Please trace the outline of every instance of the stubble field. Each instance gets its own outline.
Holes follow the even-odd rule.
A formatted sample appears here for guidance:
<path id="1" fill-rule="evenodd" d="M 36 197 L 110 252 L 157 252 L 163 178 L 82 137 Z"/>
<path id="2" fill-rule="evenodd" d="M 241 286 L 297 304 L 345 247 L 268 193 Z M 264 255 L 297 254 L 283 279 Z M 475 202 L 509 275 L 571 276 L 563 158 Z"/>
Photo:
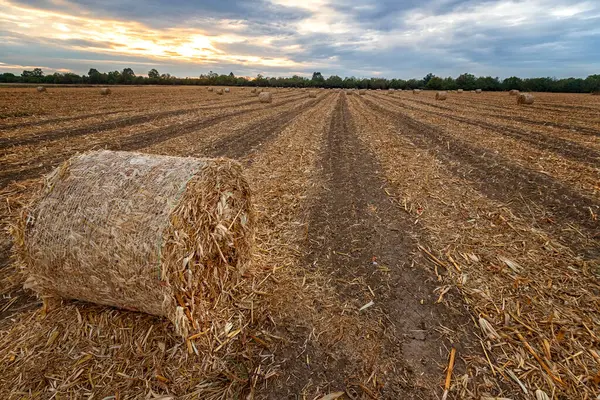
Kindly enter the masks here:
<path id="1" fill-rule="evenodd" d="M 448 388 L 450 398 L 534 398 L 540 389 L 551 399 L 595 399 L 600 393 L 600 96 L 538 93 L 534 105 L 520 107 L 508 93 L 450 94 L 447 101 L 435 101 L 435 92 L 368 91 L 366 95 L 319 89 L 316 99 L 299 89 L 271 89 L 274 103 L 262 104 L 249 88 L 235 88 L 221 96 L 200 87 L 116 87 L 110 96 L 100 96 L 97 88 L 52 88 L 41 94 L 30 88 L 0 88 L 0 392 L 4 398 L 224 398 L 317 399 L 340 391 L 349 399 L 436 399 Z M 41 177 L 74 154 L 94 149 L 126 150 L 168 155 L 235 158 L 244 165 L 259 219 L 256 249 L 249 277 L 251 323 L 227 339 L 210 358 L 221 361 L 206 366 L 207 357 L 175 335 L 166 320 L 146 315 L 69 301 L 46 313 L 10 262 L 11 240 L 7 232 L 18 210 L 34 194 Z M 448 385 L 449 354 L 456 353 Z"/>

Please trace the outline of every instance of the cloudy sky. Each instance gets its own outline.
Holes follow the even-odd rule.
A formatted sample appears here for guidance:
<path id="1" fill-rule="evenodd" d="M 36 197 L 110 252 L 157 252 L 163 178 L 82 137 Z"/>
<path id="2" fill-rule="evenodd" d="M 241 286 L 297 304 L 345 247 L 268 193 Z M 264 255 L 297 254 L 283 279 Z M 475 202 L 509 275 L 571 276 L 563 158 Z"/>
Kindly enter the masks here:
<path id="1" fill-rule="evenodd" d="M 47 74 L 57 70 L 85 73 L 92 67 L 104 71 L 131 67 L 140 76 L 152 68 L 178 76 L 195 76 L 210 71 L 247 76 L 263 75 L 276 76 L 296 74 L 309 75 L 315 70 L 327 75 L 367 77 L 376 76 L 407 78 L 421 77 L 430 72 L 440 76 L 456 76 L 463 72 L 504 77 L 513 75 L 528 76 L 582 77 L 600 72 L 600 0 L 332 0 L 152 0 L 140 1 L 106 0 L 0 0 L 0 72 L 20 72 L 25 68 L 42 67 Z"/>

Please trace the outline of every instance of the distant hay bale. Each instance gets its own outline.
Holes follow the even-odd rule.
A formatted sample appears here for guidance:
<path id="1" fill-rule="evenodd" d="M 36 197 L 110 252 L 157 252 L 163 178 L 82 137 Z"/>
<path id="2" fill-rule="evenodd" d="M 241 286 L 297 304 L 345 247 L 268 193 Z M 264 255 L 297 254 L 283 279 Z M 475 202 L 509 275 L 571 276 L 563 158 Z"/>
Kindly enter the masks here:
<path id="1" fill-rule="evenodd" d="M 225 88 L 224 91 L 226 93 L 230 93 L 230 88 Z"/>
<path id="2" fill-rule="evenodd" d="M 413 94 L 419 94 L 420 90 L 418 89 L 413 89 Z"/>
<path id="3" fill-rule="evenodd" d="M 394 91 L 392 90 L 388 90 L 387 93 L 389 95 L 393 95 L 394 93 Z"/>
<path id="4" fill-rule="evenodd" d="M 216 89 L 216 94 L 219 95 L 223 95 L 224 91 L 223 92 L 223 88 L 220 88 Z"/>
<path id="5" fill-rule="evenodd" d="M 463 89 L 458 89 L 457 92 L 458 93 L 462 94 L 463 93 Z"/>
<path id="6" fill-rule="evenodd" d="M 366 95 L 366 91 L 367 92 L 365 89 L 361 89 L 358 91 L 359 95 Z"/>
<path id="7" fill-rule="evenodd" d="M 101 88 L 100 90 L 100 94 L 106 96 L 106 95 L 110 95 L 111 94 L 111 90 L 108 88 Z"/>
<path id="8" fill-rule="evenodd" d="M 520 93 L 517 97 L 517 104 L 525 104 L 529 105 L 534 103 L 534 97 L 532 94 L 528 93 Z"/>
<path id="9" fill-rule="evenodd" d="M 257 90 L 256 88 L 252 88 L 250 92 L 250 93 L 254 94 L 258 91 Z"/>
<path id="10" fill-rule="evenodd" d="M 352 90 L 345 90 L 345 94 L 348 95 L 352 95 Z"/>
<path id="11" fill-rule="evenodd" d="M 262 92 L 258 95 L 260 103 L 272 103 L 272 94 L 269 92 Z"/>
<path id="12" fill-rule="evenodd" d="M 211 92 L 213 92 L 214 88 L 212 87 L 208 87 L 208 91 Z"/>
<path id="13" fill-rule="evenodd" d="M 249 185 L 243 175 L 241 165 L 232 160 L 173 157 L 129 152 L 95 151 L 73 157 L 46 177 L 43 188 L 31 204 L 22 211 L 20 222 L 14 229 L 16 260 L 27 278 L 26 285 L 42 296 L 74 299 L 167 317 L 174 325 L 176 332 L 185 337 L 191 332 L 201 332 L 234 305 L 222 295 L 239 285 L 251 254 L 255 225 Z"/>
<path id="14" fill-rule="evenodd" d="M 513 89 L 514 90 L 510 90 L 509 93 L 511 96 L 515 96 L 519 94 L 520 92 L 519 90 Z"/>
<path id="15" fill-rule="evenodd" d="M 447 98 L 447 92 L 445 91 L 438 91 L 435 96 L 436 100 L 446 100 Z"/>
<path id="16" fill-rule="evenodd" d="M 309 98 L 316 98 L 317 96 L 317 95 L 316 91 L 310 91 L 309 94 Z"/>
<path id="17" fill-rule="evenodd" d="M 482 93 L 482 89 L 477 89 L 476 88 L 475 93 L 479 94 Z"/>
<path id="18" fill-rule="evenodd" d="M 42 86 L 39 86 L 36 88 L 37 92 L 46 92 L 46 88 Z"/>

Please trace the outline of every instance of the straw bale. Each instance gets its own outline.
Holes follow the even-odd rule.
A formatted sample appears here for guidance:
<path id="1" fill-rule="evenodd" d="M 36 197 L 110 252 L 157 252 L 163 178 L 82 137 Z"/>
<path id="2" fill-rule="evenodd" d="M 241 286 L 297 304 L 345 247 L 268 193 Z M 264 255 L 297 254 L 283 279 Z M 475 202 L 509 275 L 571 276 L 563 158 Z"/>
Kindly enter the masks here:
<path id="1" fill-rule="evenodd" d="M 216 94 L 219 95 L 223 95 L 224 91 L 223 93 L 223 88 L 220 88 L 216 89 Z"/>
<path id="2" fill-rule="evenodd" d="M 111 90 L 108 88 L 101 88 L 100 90 L 100 94 L 103 95 L 107 95 L 111 94 Z"/>
<path id="3" fill-rule="evenodd" d="M 254 94 L 258 91 L 257 90 L 256 88 L 252 88 L 250 92 L 250 93 Z"/>
<path id="4" fill-rule="evenodd" d="M 42 86 L 39 86 L 35 89 L 39 92 L 46 92 L 46 88 Z"/>
<path id="5" fill-rule="evenodd" d="M 482 89 L 477 89 L 476 88 L 475 93 L 479 94 L 482 93 Z"/>
<path id="6" fill-rule="evenodd" d="M 226 93 L 230 93 L 230 88 L 225 88 L 224 91 Z"/>
<path id="7" fill-rule="evenodd" d="M 272 101 L 272 94 L 269 92 L 260 92 L 258 96 L 261 103 L 271 103 Z"/>
<path id="8" fill-rule="evenodd" d="M 512 96 L 515 96 L 519 94 L 519 90 L 513 89 L 514 90 L 510 90 L 509 94 Z"/>
<path id="9" fill-rule="evenodd" d="M 364 89 L 360 89 L 359 91 L 359 95 L 364 95 L 366 94 L 366 90 Z"/>
<path id="10" fill-rule="evenodd" d="M 436 100 L 446 100 L 447 98 L 447 92 L 445 91 L 438 91 L 435 96 Z"/>
<path id="11" fill-rule="evenodd" d="M 345 90 L 346 95 L 352 95 L 352 90 Z"/>
<path id="12" fill-rule="evenodd" d="M 238 283 L 250 257 L 254 233 L 254 217 L 249 186 L 243 176 L 241 166 L 233 160 L 171 157 L 128 152 L 96 151 L 73 157 L 47 176 L 40 194 L 23 210 L 19 224 L 14 228 L 16 260 L 26 277 L 26 286 L 33 289 L 42 297 L 74 299 L 167 317 L 173 324 L 177 333 L 185 337 L 191 332 L 204 331 L 219 316 L 211 315 L 216 303 L 222 304 L 228 290 Z"/>
<path id="13" fill-rule="evenodd" d="M 417 94 L 421 91 L 419 89 L 413 89 L 413 94 Z"/>
<path id="14" fill-rule="evenodd" d="M 462 94 L 463 93 L 463 89 L 458 89 L 457 92 L 458 93 Z"/>
<path id="15" fill-rule="evenodd" d="M 316 98 L 317 96 L 317 95 L 316 91 L 310 91 L 309 93 L 309 97 L 312 98 Z"/>
<path id="16" fill-rule="evenodd" d="M 517 97 L 517 104 L 533 104 L 534 102 L 534 97 L 532 94 L 528 93 L 520 93 Z"/>
<path id="17" fill-rule="evenodd" d="M 214 88 L 213 90 L 213 87 L 208 87 L 208 91 L 211 92 L 213 92 Z"/>

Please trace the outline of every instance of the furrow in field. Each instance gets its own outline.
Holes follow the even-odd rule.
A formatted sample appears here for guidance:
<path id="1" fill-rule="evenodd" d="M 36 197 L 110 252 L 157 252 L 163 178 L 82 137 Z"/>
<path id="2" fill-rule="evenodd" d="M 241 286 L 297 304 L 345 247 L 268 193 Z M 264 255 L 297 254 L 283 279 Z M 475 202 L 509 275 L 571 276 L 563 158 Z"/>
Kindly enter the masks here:
<path id="1" fill-rule="evenodd" d="M 449 108 L 441 108 L 448 112 L 440 112 L 427 108 L 411 107 L 403 101 L 399 102 L 395 99 L 383 98 L 378 98 L 380 102 L 412 109 L 412 110 L 438 116 L 481 128 L 492 131 L 496 134 L 502 136 L 506 136 L 526 142 L 542 150 L 548 150 L 577 162 L 585 163 L 591 166 L 597 166 L 600 162 L 600 151 L 598 151 L 575 142 L 551 136 L 547 134 L 526 130 L 516 128 L 496 123 L 486 122 L 489 119 L 467 118 L 455 115 L 456 111 Z M 433 107 L 434 106 L 422 101 L 422 104 Z"/>
<path id="2" fill-rule="evenodd" d="M 443 288 L 458 286 L 470 308 L 474 319 L 485 318 L 500 336 L 494 339 L 476 327 L 487 354 L 459 353 L 467 362 L 469 376 L 480 376 L 487 384 L 466 387 L 467 393 L 453 392 L 454 398 L 521 398 L 523 389 L 506 375 L 508 370 L 517 375 L 529 391 L 539 388 L 560 398 L 583 398 L 585 392 L 591 399 L 598 394 L 596 386 L 581 384 L 580 377 L 596 364 L 593 354 L 587 354 L 586 349 L 596 341 L 596 333 L 580 328 L 594 325 L 597 318 L 597 264 L 582 259 L 539 228 L 527 215 L 520 217 L 513 204 L 506 204 L 473 184 L 472 177 L 456 173 L 455 161 L 444 157 L 432 145 L 423 146 L 409 126 L 396 124 L 400 115 L 378 112 L 359 99 L 350 98 L 352 110 L 364 118 L 362 138 L 365 144 L 380 161 L 389 185 L 389 191 L 399 206 L 412 216 L 416 225 L 424 229 L 443 277 L 438 285 Z M 527 346 L 551 366 L 553 375 L 564 382 L 558 385 L 539 364 Z M 566 342 L 555 336 L 557 332 L 577 332 Z M 579 233 L 565 225 L 561 234 L 572 236 L 576 241 Z M 581 355 L 575 363 L 570 357 L 573 353 Z M 579 241 L 593 248 L 598 243 Z M 552 351 L 543 351 L 544 344 L 548 344 Z M 460 390 L 461 385 L 453 385 L 454 390 Z M 527 345 L 519 337 L 526 337 Z"/>
<path id="3" fill-rule="evenodd" d="M 98 133 L 109 130 L 118 128 L 122 128 L 143 123 L 154 122 L 159 119 L 193 113 L 199 110 L 216 110 L 221 109 L 227 106 L 236 107 L 240 107 L 248 105 L 259 105 L 258 98 L 247 100 L 239 101 L 239 99 L 229 102 L 196 107 L 190 108 L 188 103 L 184 109 L 178 109 L 156 112 L 146 113 L 139 115 L 119 118 L 92 124 L 87 124 L 83 126 L 49 130 L 24 137 L 20 136 L 12 138 L 0 138 L 0 150 L 7 149 L 13 151 L 16 146 L 35 144 L 39 142 L 48 142 L 80 136 Z M 292 98 L 300 98 L 296 94 L 284 97 L 280 97 L 280 100 Z"/>
<path id="4" fill-rule="evenodd" d="M 341 94 L 330 121 L 321 155 L 322 174 L 318 192 L 313 195 L 308 223 L 304 262 L 308 270 L 318 269 L 331 279 L 339 300 L 349 310 L 357 310 L 366 304 L 372 305 L 357 314 L 362 325 L 372 327 L 366 338 L 364 332 L 346 331 L 346 339 L 354 342 L 365 341 L 379 350 L 362 361 L 344 362 L 333 348 L 322 348 L 317 345 L 296 349 L 288 358 L 298 360 L 287 364 L 292 374 L 277 394 L 280 399 L 301 392 L 308 381 L 317 386 L 326 387 L 328 383 L 352 391 L 352 383 L 344 383 L 344 377 L 353 376 L 365 380 L 371 373 L 384 377 L 381 386 L 373 389 L 385 398 L 434 398 L 438 387 L 430 383 L 443 375 L 443 365 L 447 356 L 447 343 L 437 329 L 440 325 L 458 327 L 466 322 L 460 311 L 435 304 L 433 275 L 423 268 L 424 260 L 419 254 L 420 235 L 409 215 L 400 212 L 387 196 L 383 187 L 385 183 L 379 174 L 380 168 L 375 158 L 361 143 L 345 95 Z M 314 366 L 310 372 L 305 371 L 304 352 Z"/>
<path id="5" fill-rule="evenodd" d="M 539 113 L 539 107 L 533 108 L 529 107 L 525 108 L 516 105 L 510 106 L 489 105 L 491 104 L 472 101 L 462 101 L 454 96 L 449 102 L 447 106 L 433 100 L 429 101 L 419 100 L 413 97 L 408 96 L 400 97 L 400 99 L 453 113 L 459 112 L 476 114 L 484 118 L 493 119 L 505 124 L 515 121 L 533 125 L 537 127 L 543 127 L 547 132 L 549 127 L 559 130 L 559 132 L 550 131 L 549 133 L 556 135 L 566 134 L 577 137 L 582 136 L 600 136 L 600 129 L 593 127 L 581 125 L 581 122 L 595 125 L 595 121 L 591 120 L 589 113 L 575 116 L 563 110 L 556 110 L 552 113 Z M 510 112 L 507 114 L 503 114 L 498 112 L 499 110 Z M 569 123 L 551 121 L 553 120 L 568 121 Z"/>
<path id="6" fill-rule="evenodd" d="M 120 132 L 121 127 L 106 137 L 99 137 L 94 136 L 95 140 L 90 142 L 83 140 L 79 146 L 70 142 L 66 149 L 57 148 L 54 152 L 45 151 L 43 155 L 33 159 L 20 160 L 15 163 L 3 163 L 7 166 L 0 174 L 0 188 L 5 187 L 12 181 L 30 179 L 52 168 L 75 152 L 88 150 L 92 148 L 103 147 L 115 150 L 134 150 L 149 146 L 184 134 L 216 124 L 239 115 L 263 109 L 265 105 L 259 105 L 256 107 L 228 112 L 222 109 L 217 109 L 214 115 L 203 115 L 199 120 L 196 116 L 193 120 L 186 119 L 180 123 L 174 123 L 156 128 L 126 135 L 112 134 Z M 300 101 L 303 97 L 296 97 L 279 101 L 269 107 L 282 107 Z"/>
<path id="7" fill-rule="evenodd" d="M 407 104 L 386 103 L 385 100 L 378 103 L 388 109 L 400 112 L 421 121 L 443 129 L 449 135 L 487 149 L 491 152 L 499 153 L 512 160 L 518 165 L 527 169 L 531 169 L 550 176 L 555 179 L 578 190 L 583 194 L 595 198 L 600 195 L 600 189 L 598 182 L 600 172 L 593 163 L 587 163 L 572 159 L 553 151 L 529 144 L 525 141 L 511 137 L 504 132 L 453 120 L 444 115 L 438 115 Z"/>
<path id="8" fill-rule="evenodd" d="M 418 147 L 432 151 L 435 155 L 458 175 L 468 179 L 483 193 L 492 198 L 507 204 L 519 216 L 530 219 L 532 224 L 544 230 L 553 232 L 556 238 L 572 245 L 578 253 L 587 258 L 594 258 L 600 255 L 600 247 L 594 246 L 600 238 L 599 222 L 593 216 L 600 213 L 600 202 L 583 195 L 570 186 L 556 180 L 549 176 L 518 165 L 500 154 L 471 144 L 452 135 L 445 130 L 419 120 L 399 110 L 391 110 L 367 98 L 364 102 L 372 112 L 392 118 L 399 134 L 406 136 Z M 573 235 L 574 230 L 584 236 L 580 239 Z"/>

